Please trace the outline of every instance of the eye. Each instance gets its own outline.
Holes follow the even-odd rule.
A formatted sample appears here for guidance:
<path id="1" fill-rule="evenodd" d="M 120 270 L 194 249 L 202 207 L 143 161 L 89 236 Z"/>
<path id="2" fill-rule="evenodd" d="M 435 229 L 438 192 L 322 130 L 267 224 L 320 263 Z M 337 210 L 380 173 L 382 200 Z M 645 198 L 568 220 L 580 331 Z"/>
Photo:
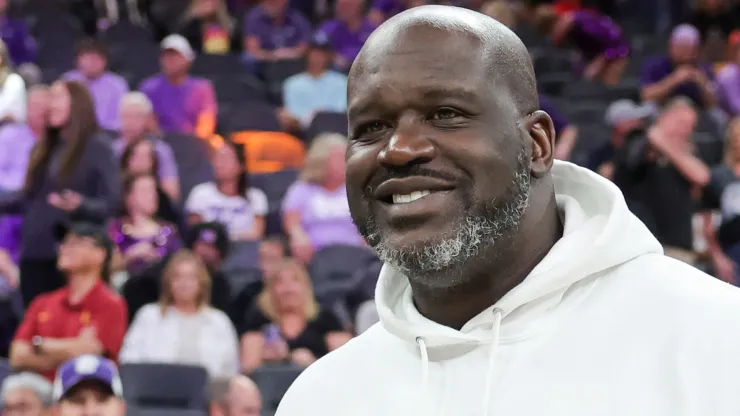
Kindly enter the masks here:
<path id="1" fill-rule="evenodd" d="M 375 133 L 379 132 L 386 128 L 387 128 L 387 124 L 380 121 L 373 121 L 360 125 L 356 130 L 354 137 L 357 138 L 361 138 L 363 135 Z"/>
<path id="2" fill-rule="evenodd" d="M 431 114 L 430 118 L 433 120 L 444 120 L 453 119 L 457 117 L 462 116 L 462 113 L 458 111 L 451 108 L 441 108 L 436 110 Z"/>

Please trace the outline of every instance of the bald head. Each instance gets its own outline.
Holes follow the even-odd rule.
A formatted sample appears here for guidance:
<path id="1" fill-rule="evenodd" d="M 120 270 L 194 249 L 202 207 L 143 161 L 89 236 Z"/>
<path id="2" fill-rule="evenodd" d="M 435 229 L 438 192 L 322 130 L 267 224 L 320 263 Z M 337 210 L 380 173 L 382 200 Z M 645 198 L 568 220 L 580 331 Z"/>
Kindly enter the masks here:
<path id="1" fill-rule="evenodd" d="M 402 53 L 426 44 L 430 60 L 437 61 L 436 65 L 465 65 L 469 71 L 483 72 L 499 94 L 502 87 L 506 88 L 522 114 L 527 114 L 539 109 L 535 76 L 530 56 L 524 44 L 509 28 L 484 14 L 458 7 L 429 5 L 412 8 L 393 17 L 380 26 L 368 39 L 351 68 L 349 91 L 351 95 L 354 81 L 377 71 L 388 55 Z M 408 61 L 409 67 L 418 62 Z"/>
<path id="2" fill-rule="evenodd" d="M 262 406 L 261 401 L 261 397 L 258 386 L 249 378 L 243 375 L 239 375 L 229 378 L 218 378 L 211 380 L 209 388 L 210 392 L 211 408 L 211 416 L 259 416 Z"/>

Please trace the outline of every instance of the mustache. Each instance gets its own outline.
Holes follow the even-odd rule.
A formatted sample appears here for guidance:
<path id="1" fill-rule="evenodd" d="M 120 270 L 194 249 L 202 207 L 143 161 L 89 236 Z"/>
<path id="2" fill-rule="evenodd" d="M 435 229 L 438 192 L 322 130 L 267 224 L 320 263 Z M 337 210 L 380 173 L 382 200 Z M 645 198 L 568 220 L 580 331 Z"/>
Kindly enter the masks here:
<path id="1" fill-rule="evenodd" d="M 370 179 L 366 188 L 366 195 L 372 195 L 378 186 L 388 180 L 393 179 L 400 179 L 408 177 L 426 177 L 438 179 L 448 182 L 459 182 L 459 177 L 446 172 L 426 168 L 420 165 L 408 165 L 403 167 L 386 168 L 382 167 L 376 171 Z"/>

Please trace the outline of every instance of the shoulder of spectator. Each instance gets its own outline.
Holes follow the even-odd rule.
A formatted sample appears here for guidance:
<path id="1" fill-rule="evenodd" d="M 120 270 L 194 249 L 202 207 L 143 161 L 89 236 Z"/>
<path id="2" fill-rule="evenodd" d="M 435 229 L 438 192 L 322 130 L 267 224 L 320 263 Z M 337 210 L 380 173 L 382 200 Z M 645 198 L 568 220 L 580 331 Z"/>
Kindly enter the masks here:
<path id="1" fill-rule="evenodd" d="M 108 73 L 112 81 L 115 82 L 120 89 L 125 89 L 127 92 L 129 88 L 128 83 L 124 77 L 119 74 L 115 72 L 109 71 Z"/>
<path id="2" fill-rule="evenodd" d="M 212 324 L 219 327 L 220 330 L 226 330 L 230 331 L 234 330 L 233 325 L 231 321 L 227 315 L 222 311 L 212 306 L 208 306 L 206 313 L 207 318 L 210 322 Z"/>
<path id="3" fill-rule="evenodd" d="M 159 79 L 160 75 L 156 74 L 144 79 L 139 85 L 139 91 L 140 91 L 146 94 L 150 92 L 151 92 L 151 90 L 155 88 L 156 84 Z"/>

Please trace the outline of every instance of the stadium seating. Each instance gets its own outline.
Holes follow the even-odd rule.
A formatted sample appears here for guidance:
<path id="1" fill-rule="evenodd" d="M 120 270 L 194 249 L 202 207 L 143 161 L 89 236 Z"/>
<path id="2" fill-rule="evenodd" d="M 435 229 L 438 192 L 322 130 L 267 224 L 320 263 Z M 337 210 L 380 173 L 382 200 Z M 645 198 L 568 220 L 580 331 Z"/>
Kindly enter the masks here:
<path id="1" fill-rule="evenodd" d="M 282 365 L 266 366 L 257 369 L 250 375 L 253 380 L 259 387 L 262 394 L 263 406 L 267 412 L 274 413 L 281 399 L 294 380 L 300 375 L 302 369 L 296 366 L 289 364 Z"/>
<path id="2" fill-rule="evenodd" d="M 124 390 L 125 398 L 128 404 L 140 410 L 177 409 L 182 411 L 191 410 L 206 410 L 207 403 L 205 395 L 207 376 L 206 370 L 202 367 L 168 364 L 123 364 L 120 369 L 122 381 L 126 387 Z M 177 379 L 177 383 L 172 382 Z"/>

